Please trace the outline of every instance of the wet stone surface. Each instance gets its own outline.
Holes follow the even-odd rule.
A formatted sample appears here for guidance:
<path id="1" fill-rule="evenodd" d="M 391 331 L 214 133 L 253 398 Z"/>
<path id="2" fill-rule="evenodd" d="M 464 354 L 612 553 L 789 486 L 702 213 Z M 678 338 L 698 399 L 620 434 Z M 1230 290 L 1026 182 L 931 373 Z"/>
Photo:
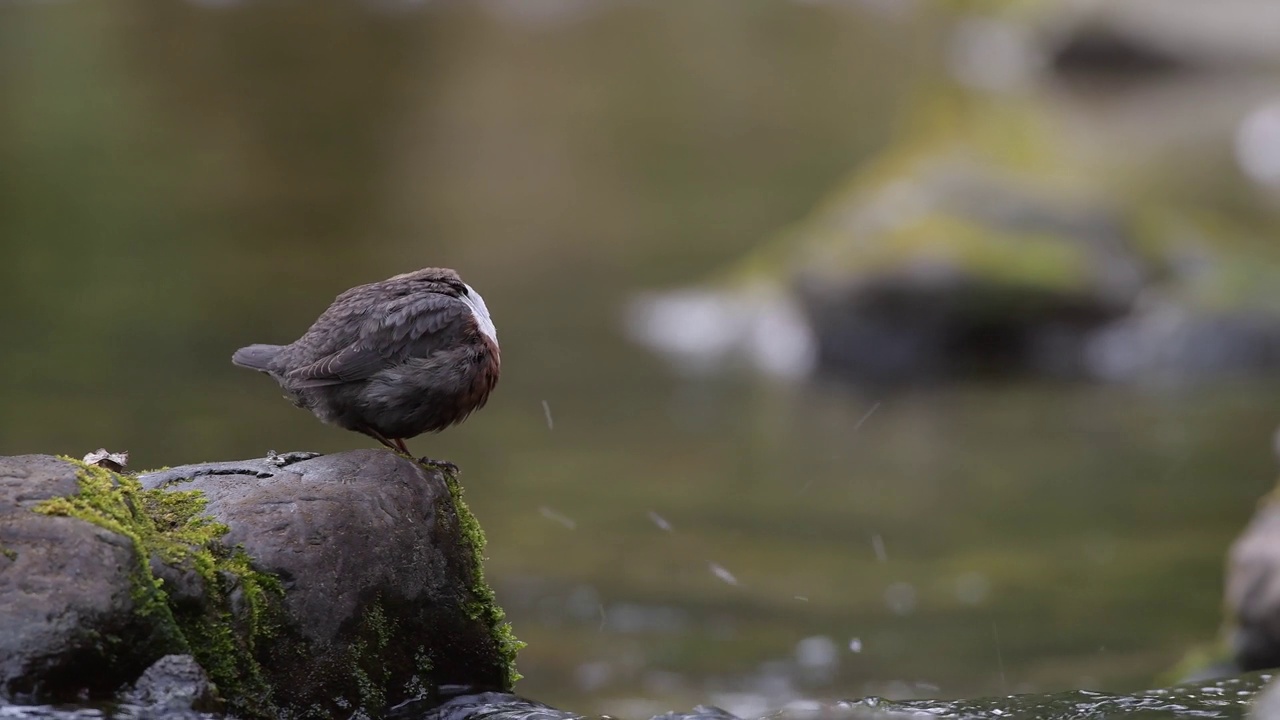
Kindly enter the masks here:
<path id="1" fill-rule="evenodd" d="M 138 675 L 150 661 L 147 654 L 179 649 L 159 624 L 138 615 L 140 597 L 135 586 L 138 557 L 129 538 L 80 519 L 39 514 L 34 509 L 43 501 L 77 493 L 77 466 L 49 455 L 0 456 L 0 599 L 0 699 L 69 699 L 88 694 L 108 693 Z M 128 638 L 128 647 L 119 647 L 113 639 Z"/>
<path id="2" fill-rule="evenodd" d="M 259 643 L 259 656 L 276 704 L 286 707 L 325 707 L 335 714 L 350 710 L 343 703 L 375 709 L 411 699 L 413 689 L 452 683 L 498 689 L 507 687 L 509 669 L 485 614 L 474 610 L 482 605 L 471 542 L 461 525 L 444 475 L 381 448 L 318 456 L 313 453 L 272 453 L 264 459 L 191 465 L 139 476 L 144 487 L 202 491 L 209 502 L 205 511 L 230 527 L 223 544 L 244 549 L 258 570 L 279 578 L 283 591 L 283 616 L 269 640 Z"/>

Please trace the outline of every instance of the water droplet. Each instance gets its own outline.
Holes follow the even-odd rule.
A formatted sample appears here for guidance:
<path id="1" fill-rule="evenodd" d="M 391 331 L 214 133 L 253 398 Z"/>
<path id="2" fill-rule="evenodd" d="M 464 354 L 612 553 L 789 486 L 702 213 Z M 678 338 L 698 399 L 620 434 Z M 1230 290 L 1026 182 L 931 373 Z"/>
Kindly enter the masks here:
<path id="1" fill-rule="evenodd" d="M 558 523 L 570 530 L 576 529 L 576 521 L 546 506 L 542 506 L 539 510 L 540 514 L 545 518 Z"/>
<path id="2" fill-rule="evenodd" d="M 905 582 L 898 582 L 887 587 L 884 593 L 884 600 L 888 608 L 894 613 L 901 616 L 910 615 L 915 609 L 917 602 L 917 592 L 914 586 Z"/>
<path id="3" fill-rule="evenodd" d="M 673 532 L 673 528 L 671 524 L 660 515 L 653 511 L 649 511 L 648 515 L 652 522 L 659 528 L 668 532 Z"/>
<path id="4" fill-rule="evenodd" d="M 711 571 L 715 576 L 724 582 L 731 585 L 737 586 L 739 582 L 733 574 L 723 567 L 713 562 L 708 564 Z"/>
<path id="5" fill-rule="evenodd" d="M 838 660 L 837 647 L 835 642 L 830 637 L 818 635 L 805 638 L 798 642 L 795 649 L 796 662 L 803 667 L 810 668 L 825 668 L 834 665 Z"/>

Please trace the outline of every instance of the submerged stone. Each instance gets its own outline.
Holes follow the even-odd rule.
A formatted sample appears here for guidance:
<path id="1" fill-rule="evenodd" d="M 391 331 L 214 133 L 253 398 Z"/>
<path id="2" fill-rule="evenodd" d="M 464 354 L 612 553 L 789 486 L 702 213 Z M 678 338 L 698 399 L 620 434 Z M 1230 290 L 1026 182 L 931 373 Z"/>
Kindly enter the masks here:
<path id="1" fill-rule="evenodd" d="M 216 710 L 220 704 L 216 690 L 203 669 L 192 655 L 166 655 L 149 667 L 127 692 L 122 693 L 121 702 L 132 707 L 137 712 L 145 712 L 172 715 Z"/>

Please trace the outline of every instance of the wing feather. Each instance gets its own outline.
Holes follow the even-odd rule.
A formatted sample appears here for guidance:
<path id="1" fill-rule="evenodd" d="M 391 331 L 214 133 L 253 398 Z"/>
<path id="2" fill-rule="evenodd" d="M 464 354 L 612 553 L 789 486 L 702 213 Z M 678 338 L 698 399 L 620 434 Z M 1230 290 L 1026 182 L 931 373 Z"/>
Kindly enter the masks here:
<path id="1" fill-rule="evenodd" d="M 470 310 L 464 302 L 455 297 L 441 293 L 419 293 L 395 298 L 378 306 L 378 315 L 368 317 L 361 323 L 358 335 L 350 343 L 310 364 L 291 371 L 288 375 L 291 384 L 300 388 L 335 385 L 367 379 L 380 371 L 400 364 L 411 358 L 424 357 L 457 341 Z"/>

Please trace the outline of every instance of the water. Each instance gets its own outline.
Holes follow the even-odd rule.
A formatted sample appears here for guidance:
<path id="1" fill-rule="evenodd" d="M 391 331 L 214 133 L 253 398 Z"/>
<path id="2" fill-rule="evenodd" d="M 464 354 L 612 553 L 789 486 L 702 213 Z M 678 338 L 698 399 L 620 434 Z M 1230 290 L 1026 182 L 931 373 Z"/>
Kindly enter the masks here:
<path id="1" fill-rule="evenodd" d="M 923 720 L 929 718 L 956 720 L 1142 720 L 1242 720 L 1248 716 L 1260 720 L 1268 715 L 1248 715 L 1268 676 L 1258 674 L 1237 678 L 1120 695 L 1083 691 L 951 701 L 889 701 L 876 697 L 831 702 L 797 701 L 766 717 L 793 720 Z M 508 694 L 486 693 L 459 697 L 434 707 L 416 700 L 395 707 L 388 716 L 397 720 L 577 720 L 583 715 Z M 126 705 L 99 709 L 40 706 L 0 706 L 0 718 L 45 718 L 52 720 L 112 718 L 144 720 L 153 717 L 214 720 L 215 716 L 190 712 L 156 712 L 140 707 Z M 746 720 L 715 706 L 698 705 L 686 712 L 674 711 L 654 716 L 653 720 Z"/>
<path id="2" fill-rule="evenodd" d="M 470 503 L 490 536 L 488 574 L 523 641 L 520 694 L 576 711 L 638 717 L 708 701 L 750 718 L 802 698 L 945 698 L 1072 690 L 1133 691 L 1159 684 L 1190 646 L 1214 639 L 1219 624 L 1223 553 L 1275 476 L 1269 437 L 1279 418 L 1276 381 L 1241 381 L 1159 392 L 1096 386 L 996 383 L 890 396 L 861 395 L 836 384 L 783 385 L 731 372 L 711 380 L 684 380 L 622 338 L 625 302 L 640 290 L 696 281 L 798 219 L 851 168 L 883 145 L 939 50 L 933 21 L 852 6 L 752 2 L 556 4 L 562 11 L 525 16 L 514 3 L 408 6 L 121 3 L 10 3 L 0 8 L 0 289 L 0 328 L 0 453 L 130 450 L 134 469 L 303 449 L 332 452 L 369 445 L 291 408 L 268 380 L 229 365 L 235 347 L 295 337 L 339 290 L 429 263 L 456 267 L 486 297 L 503 341 L 504 377 L 489 406 L 460 429 L 410 442 L 413 450 L 460 464 Z"/>
<path id="3" fill-rule="evenodd" d="M 916 718 L 950 718 L 969 720 L 989 720 L 1027 718 L 1040 718 L 1058 720 L 1117 720 L 1121 719 L 1166 720 L 1197 718 L 1246 718 L 1254 695 L 1264 682 L 1266 676 L 1248 676 L 1243 678 L 1121 695 L 1085 691 L 1067 692 L 1043 696 L 1019 696 L 965 701 L 884 703 L 873 699 L 839 704 L 836 710 L 849 717 L 897 719 Z"/>

